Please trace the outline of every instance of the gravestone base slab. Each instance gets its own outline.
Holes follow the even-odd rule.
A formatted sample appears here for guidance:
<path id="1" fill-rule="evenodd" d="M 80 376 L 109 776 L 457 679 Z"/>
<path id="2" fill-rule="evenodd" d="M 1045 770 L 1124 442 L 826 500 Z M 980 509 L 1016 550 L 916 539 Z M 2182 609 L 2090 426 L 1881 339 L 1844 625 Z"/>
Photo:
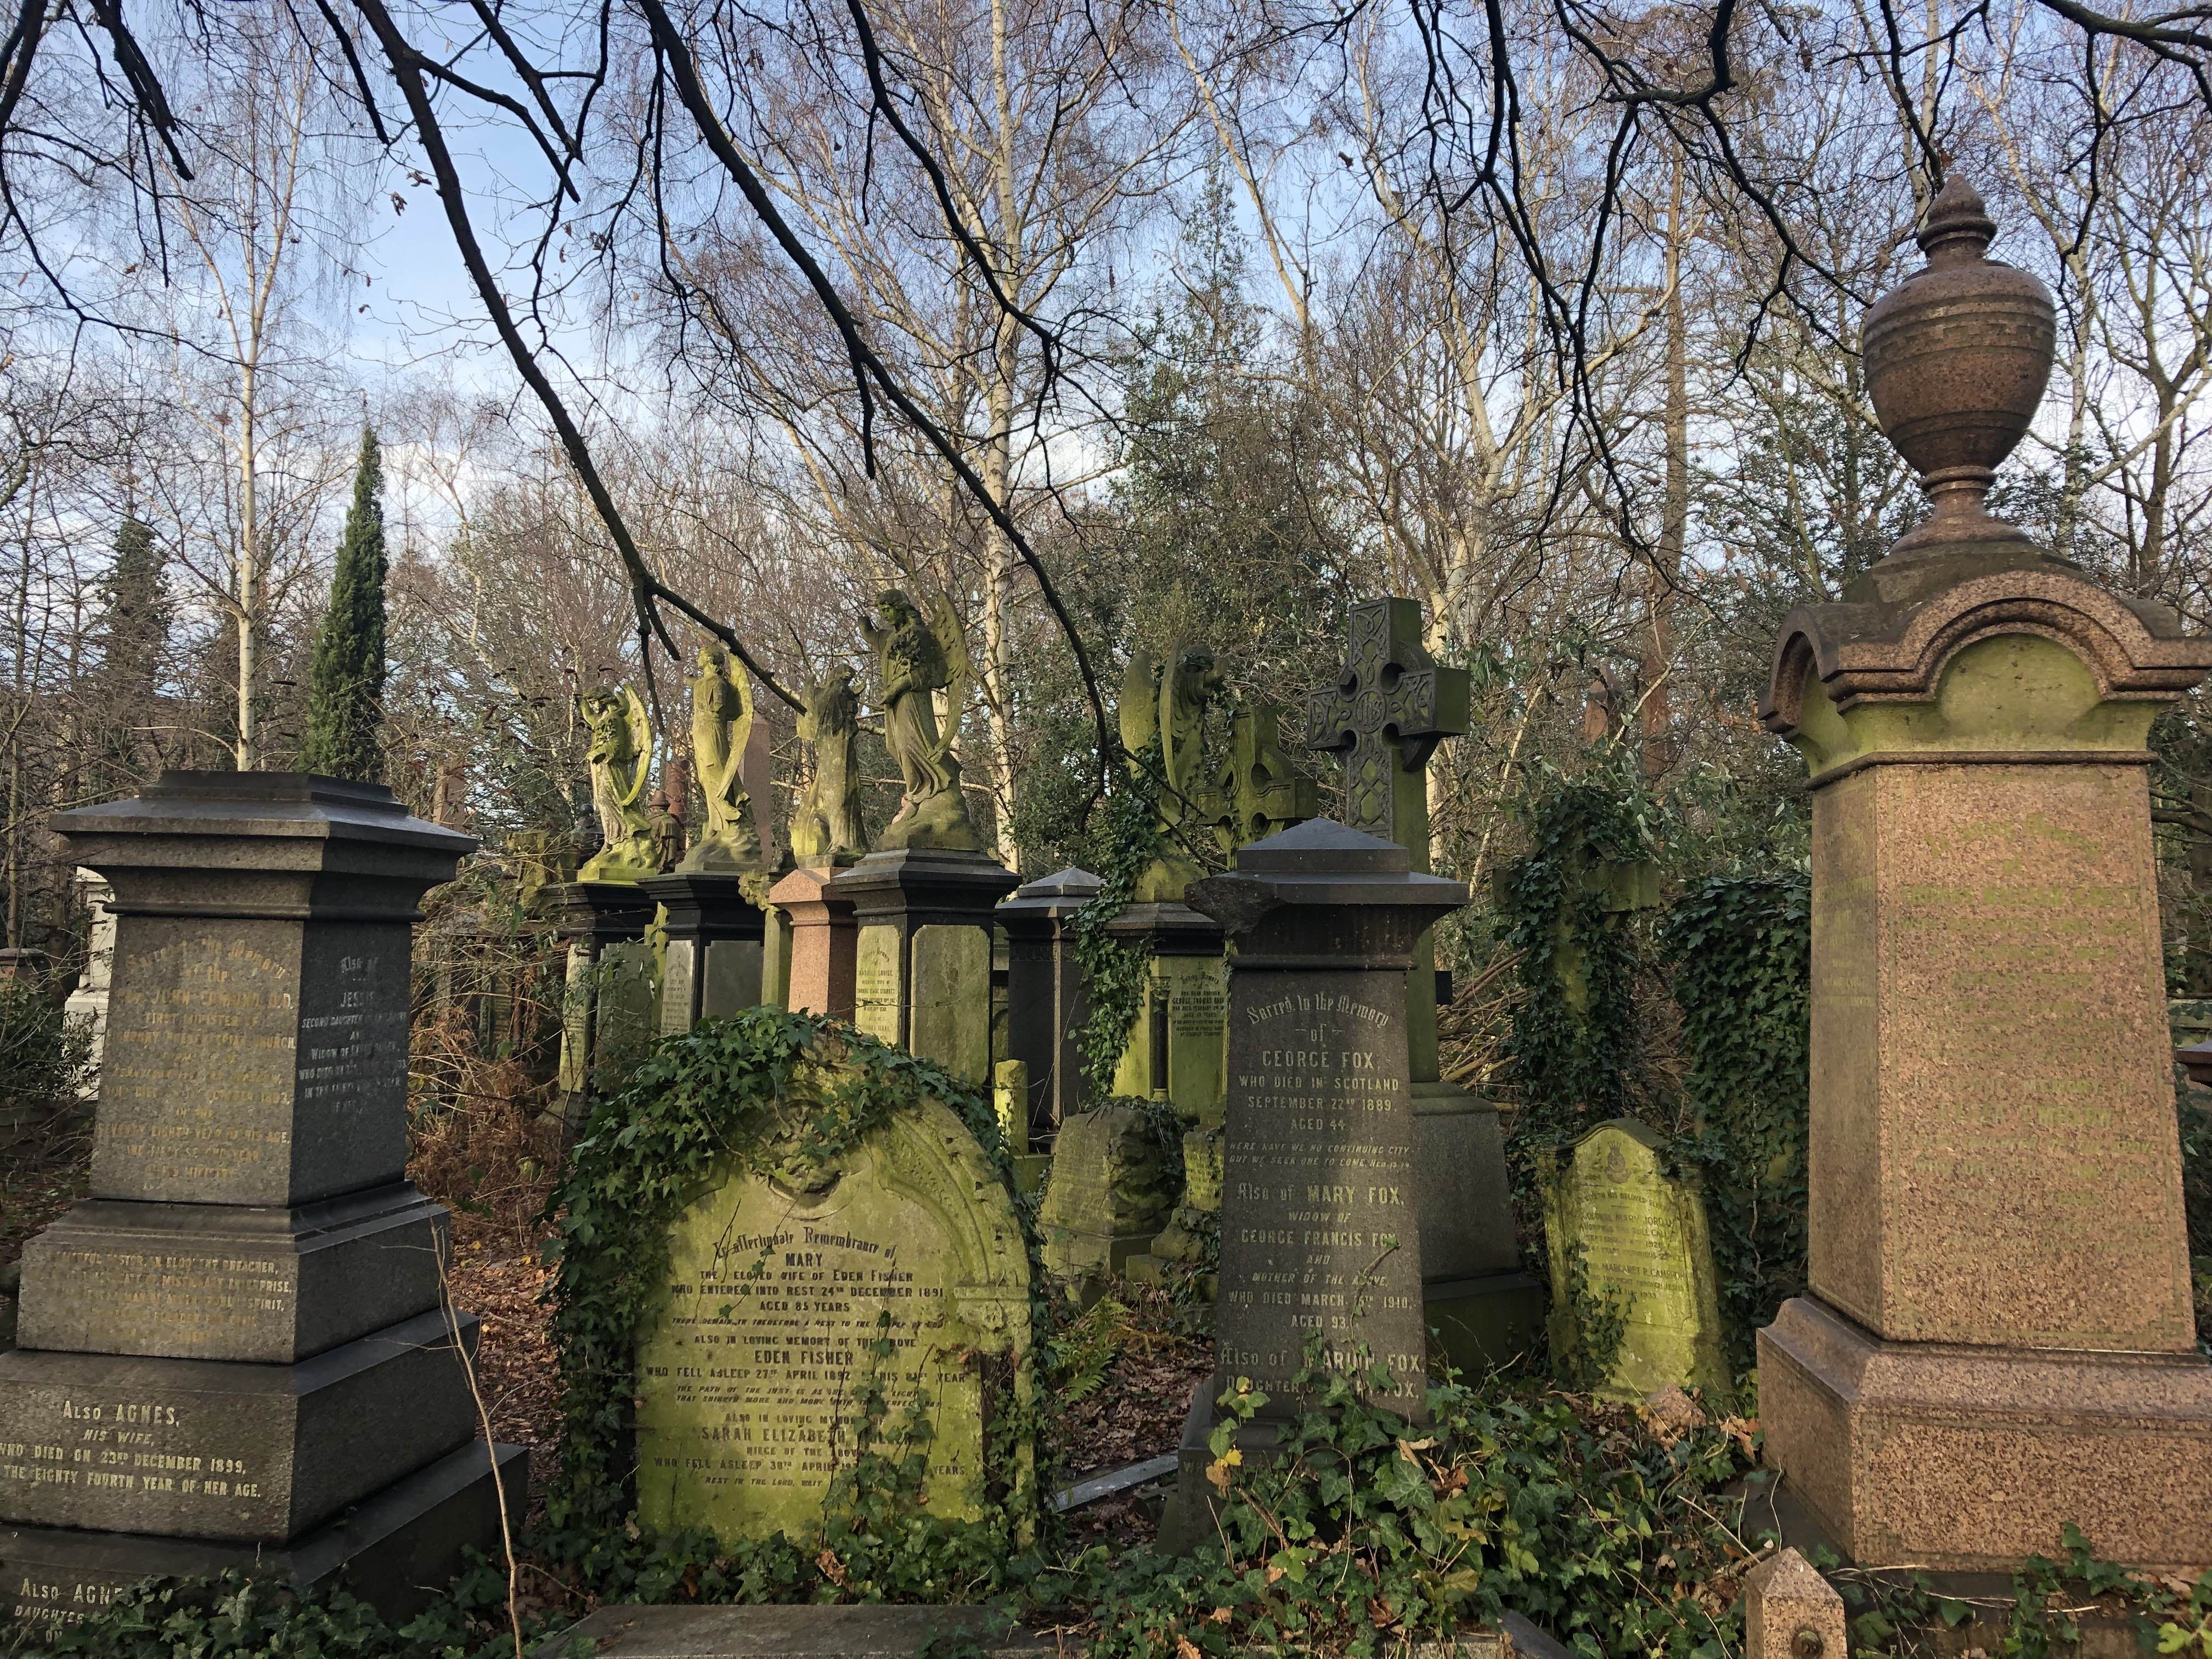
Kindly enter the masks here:
<path id="1" fill-rule="evenodd" d="M 501 1494 L 510 1516 L 520 1516 L 526 1503 L 528 1448 L 475 1442 L 375 1493 L 329 1523 L 283 1546 L 0 1525 L 0 1565 L 6 1571 L 0 1607 L 25 1626 L 58 1628 L 96 1613 L 131 1584 L 149 1576 L 205 1577 L 237 1566 L 308 1587 L 337 1581 L 391 1619 L 403 1619 L 424 1607 L 463 1568 L 467 1550 L 495 1551 L 499 1547 Z"/>
<path id="2" fill-rule="evenodd" d="M 1449 1364 L 1467 1379 L 1474 1379 L 1538 1350 L 1544 1341 L 1545 1295 L 1535 1276 L 1517 1269 L 1460 1279 L 1427 1279 L 1424 1285 L 1424 1312 L 1431 1331 L 1431 1358 Z"/>
<path id="3" fill-rule="evenodd" d="M 2063 1559 L 2062 1526 L 2077 1524 L 2100 1556 L 2137 1568 L 2192 1577 L 2212 1566 L 2212 1516 L 2201 1495 L 2212 1488 L 2212 1364 L 2199 1355 L 2071 1352 L 1880 1340 L 1811 1297 L 1790 1299 L 1757 1338 L 1766 1458 L 1844 1554 L 1868 1569 L 1911 1563 L 1936 1571 L 2007 1573 L 2030 1554 Z"/>
<path id="4" fill-rule="evenodd" d="M 221 1539 L 290 1538 L 468 1441 L 476 1425 L 474 1407 L 443 1312 L 430 1311 L 293 1365 L 17 1350 L 0 1354 L 0 1522 L 36 1521 L 118 1532 L 149 1528 L 173 1537 Z M 473 1351 L 477 1321 L 463 1315 L 462 1340 Z"/>
<path id="5" fill-rule="evenodd" d="M 446 1234 L 446 1211 L 404 1183 L 291 1208 L 83 1200 L 27 1243 L 18 1341 L 29 1349 L 287 1364 L 400 1322 L 439 1301 L 438 1265 Z M 181 1323 L 179 1310 L 198 1316 Z"/>

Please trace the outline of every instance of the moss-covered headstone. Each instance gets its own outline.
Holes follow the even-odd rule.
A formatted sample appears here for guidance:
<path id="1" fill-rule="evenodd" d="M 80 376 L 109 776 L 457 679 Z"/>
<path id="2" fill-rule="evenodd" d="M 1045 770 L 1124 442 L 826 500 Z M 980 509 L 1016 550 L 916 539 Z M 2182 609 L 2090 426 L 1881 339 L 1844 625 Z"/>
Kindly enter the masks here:
<path id="1" fill-rule="evenodd" d="M 726 1540 L 799 1531 L 820 1519 L 834 1480 L 868 1450 L 898 1459 L 919 1442 L 926 1449 L 925 1507 L 945 1518 L 979 1519 L 994 1489 L 1026 1486 L 1031 1458 L 1024 1445 L 1000 1443 L 1001 1414 L 1029 1394 L 1030 1272 L 1023 1235 L 1009 1196 L 969 1130 L 943 1104 L 917 1099 L 826 1162 L 792 1158 L 760 1176 L 726 1157 L 673 1224 L 667 1295 L 642 1326 L 638 1352 L 638 1516 L 652 1528 L 705 1527 Z"/>
<path id="2" fill-rule="evenodd" d="M 1694 1185 L 1668 1175 L 1661 1164 L 1664 1142 L 1644 1124 L 1619 1118 L 1601 1125 L 1582 1139 L 1546 1186 L 1546 1225 L 1553 1293 L 1551 1339 L 1553 1353 L 1599 1370 L 1592 1390 L 1602 1397 L 1638 1401 L 1671 1386 L 1704 1389 L 1717 1399 L 1729 1394 L 1731 1378 L 1723 1350 L 1714 1263 L 1702 1195 Z"/>
<path id="3" fill-rule="evenodd" d="M 1110 1100 L 1064 1122 L 1054 1142 L 1049 1182 L 1040 1214 L 1044 1264 L 1052 1278 L 1070 1283 L 1123 1272 L 1130 1257 L 1147 1252 L 1174 1209 L 1179 1183 L 1161 1139 L 1144 1109 L 1131 1103 Z"/>

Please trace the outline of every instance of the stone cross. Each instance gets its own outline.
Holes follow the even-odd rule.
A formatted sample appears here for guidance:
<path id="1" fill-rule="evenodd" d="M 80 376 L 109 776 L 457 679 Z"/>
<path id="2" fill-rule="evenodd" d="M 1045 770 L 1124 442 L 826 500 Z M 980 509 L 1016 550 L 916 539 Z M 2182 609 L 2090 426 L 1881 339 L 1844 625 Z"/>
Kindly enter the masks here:
<path id="1" fill-rule="evenodd" d="M 1417 600 L 1389 598 L 1354 605 L 1348 614 L 1346 662 L 1336 684 L 1308 693 L 1308 746 L 1340 754 L 1345 767 L 1345 823 L 1398 842 L 1411 853 L 1416 871 L 1429 868 L 1429 823 L 1425 764 L 1442 738 L 1464 732 L 1468 727 L 1470 690 L 1467 671 L 1436 664 L 1421 644 L 1421 612 Z"/>

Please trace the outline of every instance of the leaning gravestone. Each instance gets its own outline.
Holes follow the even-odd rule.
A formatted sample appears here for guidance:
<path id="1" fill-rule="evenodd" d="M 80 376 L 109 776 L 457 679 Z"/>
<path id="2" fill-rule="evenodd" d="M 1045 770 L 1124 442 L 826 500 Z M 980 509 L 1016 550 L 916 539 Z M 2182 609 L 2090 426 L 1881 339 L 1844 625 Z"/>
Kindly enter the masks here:
<path id="1" fill-rule="evenodd" d="M 1601 1125 L 1577 1143 L 1567 1164 L 1546 1182 L 1545 1218 L 1552 1287 L 1551 1339 L 1553 1353 L 1589 1352 L 1600 1342 L 1611 1350 L 1594 1392 L 1605 1398 L 1639 1402 L 1670 1386 L 1703 1389 L 1713 1400 L 1726 1397 L 1731 1383 L 1721 1339 L 1715 1269 L 1702 1194 L 1662 1168 L 1662 1141 L 1644 1124 L 1621 1118 Z M 1590 1328 L 1618 1319 L 1614 1330 Z"/>
<path id="2" fill-rule="evenodd" d="M 1044 1265 L 1054 1279 L 1070 1283 L 1121 1273 L 1132 1256 L 1147 1252 L 1174 1208 L 1180 1180 L 1145 1109 L 1127 1102 L 1109 1101 L 1063 1123 L 1054 1146 L 1049 1178 L 1040 1216 Z"/>
<path id="3" fill-rule="evenodd" d="M 638 1346 L 638 1518 L 656 1528 L 703 1527 L 726 1540 L 799 1533 L 819 1520 L 834 1479 L 867 1449 L 898 1455 L 897 1436 L 912 1412 L 928 1422 L 927 1509 L 942 1518 L 975 1518 L 994 1485 L 1027 1486 L 1029 1455 L 1018 1447 L 1011 1464 L 989 1459 L 995 1413 L 1027 1398 L 1030 1386 L 1029 1263 L 1011 1198 L 971 1133 L 944 1104 L 917 1097 L 832 1161 L 785 1160 L 772 1176 L 751 1174 L 727 1157 L 674 1222 L 666 1297 L 647 1322 Z M 879 1389 L 886 1411 L 872 1448 L 862 1395 Z"/>
<path id="4" fill-rule="evenodd" d="M 10 1609 L 28 1624 L 70 1623 L 149 1573 L 205 1574 L 238 1565 L 312 1583 L 339 1577 L 390 1613 L 416 1606 L 459 1568 L 464 1549 L 497 1542 L 500 1471 L 520 1497 L 520 1449 L 485 1447 L 455 1336 L 473 1346 L 475 1320 L 440 1309 L 445 1213 L 404 1181 L 410 931 L 424 890 L 451 877 L 469 839 L 411 817 L 383 787 L 300 775 L 167 773 L 141 798 L 64 813 L 52 821 L 76 858 L 112 884 L 118 929 L 90 1195 L 27 1246 L 17 1350 L 0 1355 L 0 1547 Z"/>

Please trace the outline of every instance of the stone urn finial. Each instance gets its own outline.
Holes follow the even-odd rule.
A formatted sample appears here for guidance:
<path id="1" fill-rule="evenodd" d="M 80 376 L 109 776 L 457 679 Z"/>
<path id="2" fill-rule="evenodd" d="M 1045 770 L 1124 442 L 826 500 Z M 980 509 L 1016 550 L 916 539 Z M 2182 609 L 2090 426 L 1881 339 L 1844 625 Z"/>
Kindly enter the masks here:
<path id="1" fill-rule="evenodd" d="M 2032 274 L 1985 256 L 1996 229 L 1978 191 L 1955 173 L 1936 196 L 1916 239 L 1928 262 L 1870 307 L 1862 326 L 1866 380 L 1884 434 L 1917 472 L 1934 508 L 1930 519 L 1897 541 L 1891 558 L 1918 556 L 1997 544 L 2028 542 L 2026 532 L 1989 514 L 1983 502 L 1996 471 L 2027 430 L 2048 382 L 2056 343 L 2056 310 L 2046 286 Z"/>

